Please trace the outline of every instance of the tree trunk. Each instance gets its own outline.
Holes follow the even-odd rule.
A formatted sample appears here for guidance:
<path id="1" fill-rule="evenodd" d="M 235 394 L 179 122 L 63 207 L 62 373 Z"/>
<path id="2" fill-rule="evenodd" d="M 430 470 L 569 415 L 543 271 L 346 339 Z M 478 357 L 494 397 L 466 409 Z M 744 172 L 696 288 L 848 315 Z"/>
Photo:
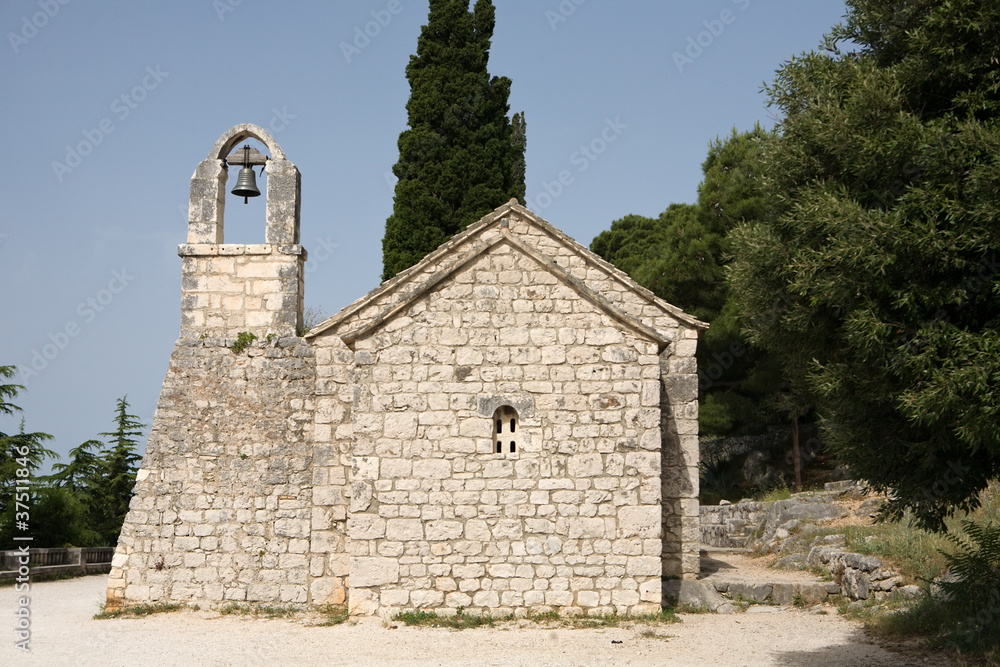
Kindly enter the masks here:
<path id="1" fill-rule="evenodd" d="M 792 427 L 793 461 L 794 461 L 795 492 L 801 491 L 801 458 L 799 438 L 798 418 L 793 416 Z"/>

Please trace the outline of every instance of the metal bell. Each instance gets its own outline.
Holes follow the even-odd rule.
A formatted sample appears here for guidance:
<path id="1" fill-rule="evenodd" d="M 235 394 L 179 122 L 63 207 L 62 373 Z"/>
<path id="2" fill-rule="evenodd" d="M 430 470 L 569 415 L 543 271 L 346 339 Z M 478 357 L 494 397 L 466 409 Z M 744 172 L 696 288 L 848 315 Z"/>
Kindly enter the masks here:
<path id="1" fill-rule="evenodd" d="M 243 196 L 246 204 L 249 197 L 256 197 L 262 195 L 257 187 L 253 168 L 249 166 L 243 166 L 239 173 L 237 182 L 231 193 L 238 196 Z"/>

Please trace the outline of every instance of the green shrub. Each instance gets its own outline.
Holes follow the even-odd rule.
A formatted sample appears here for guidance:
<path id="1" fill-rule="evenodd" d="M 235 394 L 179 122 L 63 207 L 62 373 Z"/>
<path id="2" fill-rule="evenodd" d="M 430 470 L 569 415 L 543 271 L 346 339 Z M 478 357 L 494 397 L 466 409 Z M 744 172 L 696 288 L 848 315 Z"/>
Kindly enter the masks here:
<path id="1" fill-rule="evenodd" d="M 980 651 L 993 648 L 1000 648 L 1000 526 L 991 522 L 982 524 L 966 519 L 962 524 L 964 534 L 954 534 L 949 536 L 959 549 L 956 553 L 945 554 L 951 573 L 956 577 L 954 581 L 944 581 L 939 584 L 945 595 L 946 605 L 960 620 L 949 634 L 951 641 L 961 647 Z"/>

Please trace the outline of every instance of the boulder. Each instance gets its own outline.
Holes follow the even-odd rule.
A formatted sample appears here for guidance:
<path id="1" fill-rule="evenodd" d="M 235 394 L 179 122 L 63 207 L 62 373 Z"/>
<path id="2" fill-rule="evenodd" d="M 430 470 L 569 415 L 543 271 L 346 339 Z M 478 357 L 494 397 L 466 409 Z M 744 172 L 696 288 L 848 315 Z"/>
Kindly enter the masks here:
<path id="1" fill-rule="evenodd" d="M 686 580 L 669 580 L 664 582 L 663 591 L 665 602 L 675 605 L 708 610 L 715 613 L 734 613 L 737 609 L 716 591 L 714 586 L 705 582 Z"/>
<path id="2" fill-rule="evenodd" d="M 870 580 L 868 574 L 862 571 L 851 568 L 848 568 L 844 571 L 841 584 L 844 594 L 852 600 L 867 600 L 870 594 Z"/>

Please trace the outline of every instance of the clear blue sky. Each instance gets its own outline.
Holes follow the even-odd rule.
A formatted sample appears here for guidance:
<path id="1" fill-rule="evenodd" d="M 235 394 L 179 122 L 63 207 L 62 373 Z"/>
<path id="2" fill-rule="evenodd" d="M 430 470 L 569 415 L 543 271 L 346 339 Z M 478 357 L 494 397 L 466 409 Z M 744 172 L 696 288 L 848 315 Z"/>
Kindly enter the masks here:
<path id="1" fill-rule="evenodd" d="M 269 129 L 302 174 L 302 242 L 309 251 L 305 304 L 332 314 L 378 285 L 381 268 L 381 238 L 392 204 L 391 174 L 409 92 L 404 70 L 428 12 L 427 0 L 353 0 L 349 2 L 267 2 L 263 0 L 99 0 L 4 0 L 0 8 L 0 82 L 4 137 L 0 168 L 0 363 L 33 370 L 16 402 L 24 409 L 27 430 L 53 433 L 52 448 L 61 453 L 111 428 L 115 400 L 127 393 L 133 412 L 149 425 L 179 327 L 180 268 L 176 245 L 185 241 L 189 178 L 219 136 L 234 124 L 252 122 Z M 512 78 L 511 110 L 527 114 L 527 197 L 542 216 L 584 244 L 626 213 L 656 215 L 673 202 L 695 202 L 708 142 L 731 131 L 776 122 L 760 88 L 786 59 L 815 48 L 845 12 L 843 0 L 495 0 L 497 19 L 489 71 Z M 264 242 L 263 198 L 246 205 L 231 197 L 226 207 L 226 242 Z M 17 430 L 17 420 L 0 416 L 0 431 Z M 551 184 L 567 173 L 561 191 Z"/>

